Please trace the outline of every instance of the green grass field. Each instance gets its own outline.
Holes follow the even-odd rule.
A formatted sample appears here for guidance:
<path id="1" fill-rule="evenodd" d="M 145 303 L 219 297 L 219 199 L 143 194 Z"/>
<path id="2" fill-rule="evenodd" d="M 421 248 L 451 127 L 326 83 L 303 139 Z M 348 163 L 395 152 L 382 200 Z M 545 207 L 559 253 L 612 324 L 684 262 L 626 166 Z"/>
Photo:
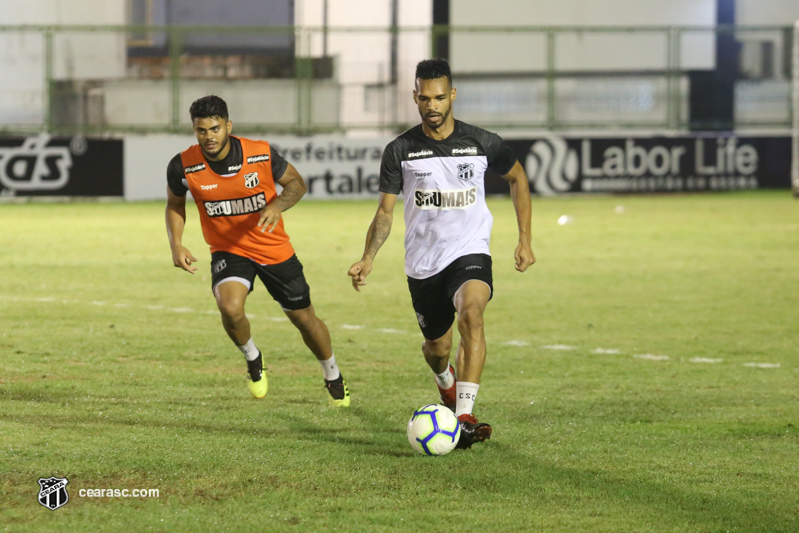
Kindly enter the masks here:
<path id="1" fill-rule="evenodd" d="M 492 199 L 495 294 L 486 315 L 488 357 L 476 413 L 495 427 L 491 441 L 435 459 L 413 454 L 404 427 L 414 408 L 438 400 L 435 385 L 419 349 L 421 340 L 403 274 L 401 208 L 397 210 L 393 234 L 381 252 L 363 294 L 353 291 L 345 271 L 358 258 L 377 202 L 302 202 L 285 215 L 287 227 L 304 266 L 317 312 L 331 330 L 338 361 L 350 385 L 354 405 L 344 412 L 328 408 L 319 366 L 261 285 L 247 301 L 255 339 L 268 358 L 270 389 L 266 400 L 251 400 L 246 389 L 244 360 L 223 332 L 210 290 L 209 255 L 192 205 L 185 243 L 202 261 L 195 277 L 172 267 L 160 203 L 0 204 L 0 528 L 6 531 L 302 531 L 799 532 L 799 203 L 786 192 L 752 193 L 533 199 L 533 245 L 538 261 L 525 275 L 514 272 L 515 220 L 509 199 Z M 53 512 L 38 504 L 38 477 L 68 477 L 69 503 Z M 80 489 L 159 489 L 158 498 L 80 497 Z M 571 224 L 556 223 L 564 213 L 573 217 Z"/>

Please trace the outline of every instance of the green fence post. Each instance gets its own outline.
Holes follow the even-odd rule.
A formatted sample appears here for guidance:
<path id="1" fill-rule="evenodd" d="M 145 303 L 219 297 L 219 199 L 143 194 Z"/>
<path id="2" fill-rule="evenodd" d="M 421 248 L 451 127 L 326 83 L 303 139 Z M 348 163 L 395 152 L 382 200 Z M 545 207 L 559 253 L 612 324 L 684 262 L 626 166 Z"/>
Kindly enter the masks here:
<path id="1" fill-rule="evenodd" d="M 674 123 L 676 128 L 682 127 L 682 107 L 681 74 L 681 42 L 683 33 L 680 28 L 674 28 L 674 39 L 673 37 L 674 46 L 673 55 L 675 80 L 674 81 L 674 99 L 675 103 L 674 114 Z"/>
<path id="2" fill-rule="evenodd" d="M 679 35 L 674 27 L 670 27 L 665 30 L 666 38 L 666 82 L 667 86 L 666 97 L 666 125 L 667 129 L 676 130 L 679 123 L 679 118 L 677 114 L 679 111 L 679 103 L 678 105 L 679 93 L 677 79 L 675 46 L 679 46 Z"/>
<path id="3" fill-rule="evenodd" d="M 555 128 L 557 119 L 556 110 L 556 83 L 555 62 L 556 64 L 555 53 L 555 44 L 556 38 L 554 29 L 547 29 L 547 62 L 546 66 L 547 92 L 547 129 L 551 130 Z"/>
<path id="4" fill-rule="evenodd" d="M 172 132 L 178 132 L 180 129 L 180 97 L 181 75 L 181 60 L 183 33 L 179 28 L 171 27 L 169 31 L 170 75 L 171 103 L 171 118 L 169 128 Z"/>
<path id="5" fill-rule="evenodd" d="M 43 110 L 45 122 L 45 128 L 48 133 L 54 132 L 55 126 L 55 117 L 54 100 L 55 96 L 53 75 L 54 77 L 53 54 L 54 29 L 51 25 L 45 29 L 44 36 L 45 55 L 44 90 L 44 101 Z"/>
<path id="6" fill-rule="evenodd" d="M 295 128 L 297 134 L 304 135 L 311 134 L 312 94 L 313 63 L 310 54 L 310 36 L 307 32 L 300 30 L 297 34 L 296 40 L 301 44 L 302 53 L 295 55 L 295 78 L 297 90 L 296 115 L 296 121 Z"/>

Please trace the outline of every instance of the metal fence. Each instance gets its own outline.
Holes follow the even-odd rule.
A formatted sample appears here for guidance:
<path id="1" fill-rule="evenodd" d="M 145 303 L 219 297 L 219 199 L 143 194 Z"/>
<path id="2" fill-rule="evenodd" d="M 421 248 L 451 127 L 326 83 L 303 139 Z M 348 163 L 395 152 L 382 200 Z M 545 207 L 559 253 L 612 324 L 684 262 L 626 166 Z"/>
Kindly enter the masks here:
<path id="1" fill-rule="evenodd" d="M 449 56 L 458 93 L 456 117 L 496 130 L 578 130 L 582 129 L 684 131 L 699 129 L 791 129 L 791 27 L 495 27 L 355 28 L 135 26 L 0 26 L 0 64 L 3 74 L 3 89 L 0 93 L 0 133 L 33 132 L 111 134 L 127 132 L 184 132 L 188 121 L 188 107 L 196 97 L 214 93 L 227 99 L 237 131 L 306 134 L 333 132 L 384 133 L 397 132 L 419 121 L 411 96 L 415 64 L 426 57 Z M 730 53 L 722 58 L 718 53 L 722 47 Z"/>

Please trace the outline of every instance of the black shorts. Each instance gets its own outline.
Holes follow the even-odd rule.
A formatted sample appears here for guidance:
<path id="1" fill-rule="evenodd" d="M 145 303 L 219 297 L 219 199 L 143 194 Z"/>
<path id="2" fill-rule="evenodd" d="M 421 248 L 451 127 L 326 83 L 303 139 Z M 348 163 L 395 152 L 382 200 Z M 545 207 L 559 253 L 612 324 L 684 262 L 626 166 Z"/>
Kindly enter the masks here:
<path id="1" fill-rule="evenodd" d="M 425 338 L 431 340 L 437 339 L 444 335 L 453 324 L 456 311 L 453 301 L 454 296 L 458 290 L 466 281 L 477 280 L 485 282 L 489 287 L 493 297 L 492 262 L 491 256 L 484 254 L 473 254 L 460 257 L 454 261 L 442 271 L 428 278 L 422 280 L 407 277 L 413 305 L 420 327 Z"/>
<path id="2" fill-rule="evenodd" d="M 273 265 L 261 265 L 250 259 L 232 253 L 219 251 L 212 253 L 211 267 L 212 273 L 212 291 L 221 282 L 225 280 L 240 282 L 248 286 L 251 293 L 256 273 L 272 297 L 281 305 L 284 310 L 296 310 L 303 309 L 311 305 L 310 294 L 310 289 L 304 277 L 302 265 L 295 255 L 281 263 Z"/>

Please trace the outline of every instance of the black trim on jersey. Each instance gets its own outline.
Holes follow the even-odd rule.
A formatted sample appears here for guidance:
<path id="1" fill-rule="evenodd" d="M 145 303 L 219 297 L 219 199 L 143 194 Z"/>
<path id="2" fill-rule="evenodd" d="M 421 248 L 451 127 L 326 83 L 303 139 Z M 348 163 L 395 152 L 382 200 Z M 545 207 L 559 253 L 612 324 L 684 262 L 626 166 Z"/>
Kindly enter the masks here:
<path id="1" fill-rule="evenodd" d="M 167 167 L 167 183 L 170 190 L 175 196 L 185 196 L 189 189 L 183 183 L 185 176 L 181 158 L 181 154 L 177 154 L 170 161 Z"/>
<path id="2" fill-rule="evenodd" d="M 237 173 L 241 169 L 244 159 L 241 141 L 237 137 L 229 136 L 230 150 L 228 154 L 222 161 L 210 161 L 204 158 L 207 165 L 212 171 L 221 176 L 225 176 Z M 204 170 L 206 166 L 201 163 L 187 168 L 182 167 L 181 154 L 177 154 L 169 163 L 167 169 L 167 182 L 172 193 L 178 196 L 185 196 L 188 190 L 183 181 L 188 173 Z M 276 183 L 287 170 L 288 162 L 282 157 L 270 146 L 272 154 L 270 158 L 269 154 L 255 154 L 247 158 L 248 164 L 271 160 L 272 172 Z M 201 164 L 204 168 L 199 168 Z"/>
<path id="3" fill-rule="evenodd" d="M 488 168 L 501 175 L 508 174 L 516 162 L 516 157 L 501 137 L 494 133 L 455 119 L 453 133 L 444 140 L 435 140 L 425 135 L 421 124 L 408 130 L 389 143 L 384 152 L 381 164 L 379 192 L 399 194 L 403 189 L 402 161 L 413 161 L 431 158 L 482 156 L 487 158 Z"/>

